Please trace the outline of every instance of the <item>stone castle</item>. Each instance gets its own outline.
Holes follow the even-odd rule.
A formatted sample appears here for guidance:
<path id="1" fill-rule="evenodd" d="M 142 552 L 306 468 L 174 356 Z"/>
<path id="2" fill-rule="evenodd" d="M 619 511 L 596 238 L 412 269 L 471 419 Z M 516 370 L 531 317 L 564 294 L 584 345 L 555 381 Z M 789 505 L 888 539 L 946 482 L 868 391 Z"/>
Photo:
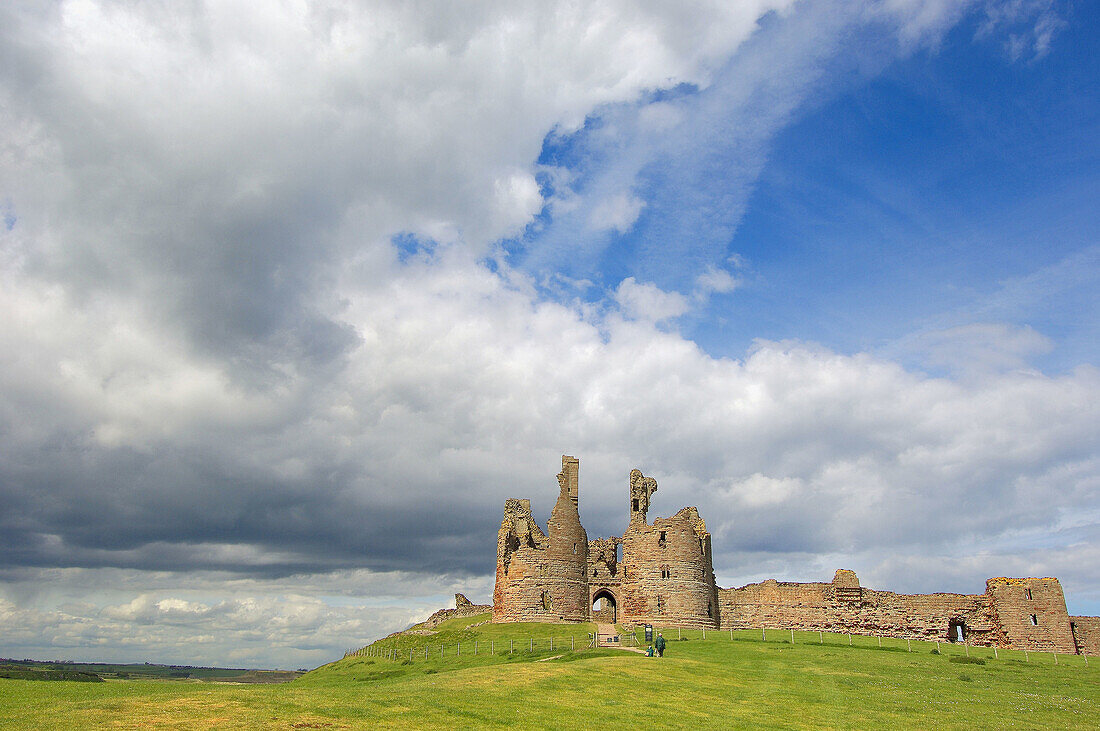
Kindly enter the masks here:
<path id="1" fill-rule="evenodd" d="M 1100 655 L 1100 617 L 1069 616 L 1060 582 L 1055 578 L 993 578 L 986 581 L 985 593 L 972 595 L 946 593 L 907 595 L 862 588 L 854 571 L 839 569 L 831 582 L 795 583 L 772 580 L 731 589 L 718 588 L 713 571 L 710 533 L 695 507 L 683 508 L 670 518 L 647 519 L 657 482 L 632 469 L 629 482 L 629 523 L 622 536 L 589 540 L 579 516 L 579 460 L 564 455 L 558 479 L 560 492 L 544 533 L 532 516 L 529 499 L 508 499 L 499 535 L 492 621 L 651 623 L 659 626 L 734 629 L 768 627 L 884 635 L 923 640 L 965 641 L 977 645 L 1076 654 Z"/>

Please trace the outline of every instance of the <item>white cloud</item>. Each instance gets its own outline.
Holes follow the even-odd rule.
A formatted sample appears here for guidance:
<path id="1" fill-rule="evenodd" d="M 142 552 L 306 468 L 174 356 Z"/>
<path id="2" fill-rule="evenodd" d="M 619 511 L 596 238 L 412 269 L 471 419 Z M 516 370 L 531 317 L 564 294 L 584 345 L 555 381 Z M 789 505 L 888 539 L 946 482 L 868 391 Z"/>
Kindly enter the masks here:
<path id="1" fill-rule="evenodd" d="M 976 323 L 937 330 L 929 330 L 911 335 L 893 346 L 891 351 L 914 356 L 931 368 L 946 368 L 957 374 L 983 375 L 989 372 L 1026 368 L 1032 357 L 1051 351 L 1054 345 L 1051 339 L 1027 326 L 1020 327 L 1002 323 Z"/>
<path id="2" fill-rule="evenodd" d="M 698 296 L 704 296 L 714 293 L 730 293 L 742 283 L 729 272 L 709 264 L 704 271 L 696 278 L 697 292 Z"/>
<path id="3" fill-rule="evenodd" d="M 592 210 L 589 217 L 589 225 L 594 231 L 613 229 L 621 233 L 627 233 L 633 226 L 645 204 L 642 200 L 625 193 L 619 193 L 598 203 Z"/>
<path id="4" fill-rule="evenodd" d="M 677 292 L 666 292 L 651 283 L 639 283 L 631 276 L 621 281 L 614 293 L 614 299 L 627 317 L 655 323 L 678 317 L 688 311 L 689 307 L 687 298 Z"/>
<path id="5" fill-rule="evenodd" d="M 988 342 L 979 355 L 994 366 L 983 379 L 931 378 L 874 355 L 838 353 L 800 343 L 761 343 L 741 360 L 714 358 L 663 324 L 688 312 L 690 299 L 640 276 L 625 276 L 604 303 L 545 301 L 521 272 L 482 260 L 496 239 L 522 230 L 545 204 L 585 225 L 600 203 L 614 203 L 596 220 L 621 232 L 637 225 L 643 196 L 632 186 L 655 140 L 660 154 L 689 142 L 700 155 L 733 128 L 732 148 L 745 157 L 727 207 L 690 209 L 712 234 L 736 218 L 772 134 L 787 120 L 853 17 L 819 2 L 773 47 L 725 65 L 769 9 L 788 10 L 792 3 L 579 4 L 565 12 L 550 4 L 375 3 L 179 6 L 68 2 L 5 6 L 0 15 L 0 195 L 7 223 L 0 235 L 0 529 L 5 537 L 0 602 L 3 654 L 190 662 L 313 665 L 428 612 L 454 590 L 488 594 L 499 511 L 506 497 L 530 496 L 543 517 L 550 511 L 556 456 L 566 451 L 582 458 L 582 505 L 590 534 L 621 532 L 626 475 L 636 465 L 661 479 L 658 513 L 696 503 L 712 526 L 722 580 L 748 572 L 738 557 L 763 553 L 797 572 L 816 568 L 816 555 L 907 555 L 928 566 L 966 535 L 964 549 L 1062 525 L 1065 514 L 1096 506 L 1100 375 L 1089 365 L 1056 377 L 1007 367 L 1044 346 L 1033 331 L 961 330 L 938 342 Z M 716 90 L 696 103 L 664 102 L 606 114 L 600 152 L 624 139 L 612 124 L 638 124 L 640 146 L 612 159 L 592 184 L 545 203 L 533 176 L 541 144 L 550 130 L 578 130 L 589 115 L 681 81 Z M 727 292 L 737 285 L 722 253 L 692 262 L 684 290 Z M 895 4 L 919 37 L 954 12 L 942 4 Z M 1036 551 L 1035 565 L 1067 566 L 1076 535 Z M 403 263 L 389 240 L 401 232 L 436 239 Z M 1012 291 L 1027 293 L 1042 283 L 1020 281 Z M 568 170 L 550 176 L 572 187 Z"/>

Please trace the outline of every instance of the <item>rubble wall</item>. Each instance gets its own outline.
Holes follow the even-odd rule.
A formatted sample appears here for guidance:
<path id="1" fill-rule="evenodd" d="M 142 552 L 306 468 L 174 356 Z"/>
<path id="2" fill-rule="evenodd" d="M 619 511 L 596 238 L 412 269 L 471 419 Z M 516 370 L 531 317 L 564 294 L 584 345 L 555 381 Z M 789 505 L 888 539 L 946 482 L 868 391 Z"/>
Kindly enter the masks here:
<path id="1" fill-rule="evenodd" d="M 854 572 L 840 570 L 833 582 L 779 582 L 774 579 L 737 588 L 719 589 L 722 628 L 775 628 L 859 634 L 879 634 L 902 638 L 949 641 L 952 623 L 956 624 L 956 640 L 960 634 L 971 644 L 986 645 L 995 644 L 990 598 L 985 595 L 968 595 L 949 593 L 906 595 L 851 586 Z"/>

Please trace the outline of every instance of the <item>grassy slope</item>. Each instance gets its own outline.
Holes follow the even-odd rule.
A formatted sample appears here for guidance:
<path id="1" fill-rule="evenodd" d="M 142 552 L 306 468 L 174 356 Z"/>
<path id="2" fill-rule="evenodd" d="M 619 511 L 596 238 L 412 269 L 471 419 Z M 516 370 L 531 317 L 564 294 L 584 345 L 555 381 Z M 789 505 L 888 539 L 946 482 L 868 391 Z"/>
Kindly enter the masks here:
<path id="1" fill-rule="evenodd" d="M 582 634 L 577 628 L 546 625 L 484 625 L 467 630 L 468 619 L 449 622 L 439 635 L 390 638 L 375 645 L 402 647 L 403 663 L 356 655 L 319 669 L 290 684 L 274 686 L 227 686 L 139 681 L 96 684 L 0 681 L 0 726 L 19 728 L 81 728 L 115 726 L 257 728 L 320 727 L 419 726 L 577 727 L 591 724 L 705 727 L 754 726 L 796 728 L 891 726 L 975 727 L 1094 727 L 1100 712 L 1100 661 L 1086 668 L 1081 657 L 1062 657 L 1057 667 L 1049 655 L 993 660 L 989 650 L 970 651 L 988 659 L 985 665 L 954 663 L 948 655 L 933 655 L 923 643 L 907 654 L 904 642 L 888 641 L 882 652 L 873 638 L 857 638 L 850 648 L 846 637 L 826 636 L 826 645 L 816 645 L 817 635 L 799 635 L 794 646 L 770 632 L 767 644 L 755 633 L 740 633 L 734 642 L 727 633 L 708 633 L 708 640 L 672 641 L 665 659 L 653 659 L 612 650 L 572 652 L 548 649 L 548 638 Z M 533 652 L 501 653 L 501 638 L 537 637 L 544 640 Z M 466 643 L 497 638 L 497 656 L 467 654 Z M 438 659 L 439 642 L 463 641 L 463 656 Z M 419 652 L 419 661 L 407 663 L 408 646 Z M 423 661 L 423 645 L 435 650 Z M 962 648 L 943 649 L 958 657 Z"/>

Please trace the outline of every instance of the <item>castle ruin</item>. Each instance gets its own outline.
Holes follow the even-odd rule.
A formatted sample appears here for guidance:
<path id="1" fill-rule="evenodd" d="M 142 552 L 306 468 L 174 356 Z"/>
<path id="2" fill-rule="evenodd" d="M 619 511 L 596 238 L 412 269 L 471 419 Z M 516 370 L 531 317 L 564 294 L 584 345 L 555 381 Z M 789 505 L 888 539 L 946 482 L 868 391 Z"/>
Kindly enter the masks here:
<path id="1" fill-rule="evenodd" d="M 647 519 L 657 482 L 632 469 L 629 480 L 629 522 L 623 535 L 589 540 L 579 516 L 579 460 L 564 455 L 558 479 L 559 495 L 544 533 L 532 515 L 529 499 L 508 499 L 499 534 L 492 621 L 647 623 L 668 627 L 731 629 L 771 627 L 859 634 L 879 634 L 902 638 L 967 642 L 976 645 L 1100 656 L 1100 618 L 1069 616 L 1060 582 L 1055 578 L 989 578 L 983 594 L 970 595 L 947 593 L 908 595 L 862 588 L 854 571 L 838 569 L 831 582 L 795 583 L 772 580 L 731 589 L 718 588 L 712 567 L 711 538 L 696 508 L 686 506 L 670 518 Z"/>

